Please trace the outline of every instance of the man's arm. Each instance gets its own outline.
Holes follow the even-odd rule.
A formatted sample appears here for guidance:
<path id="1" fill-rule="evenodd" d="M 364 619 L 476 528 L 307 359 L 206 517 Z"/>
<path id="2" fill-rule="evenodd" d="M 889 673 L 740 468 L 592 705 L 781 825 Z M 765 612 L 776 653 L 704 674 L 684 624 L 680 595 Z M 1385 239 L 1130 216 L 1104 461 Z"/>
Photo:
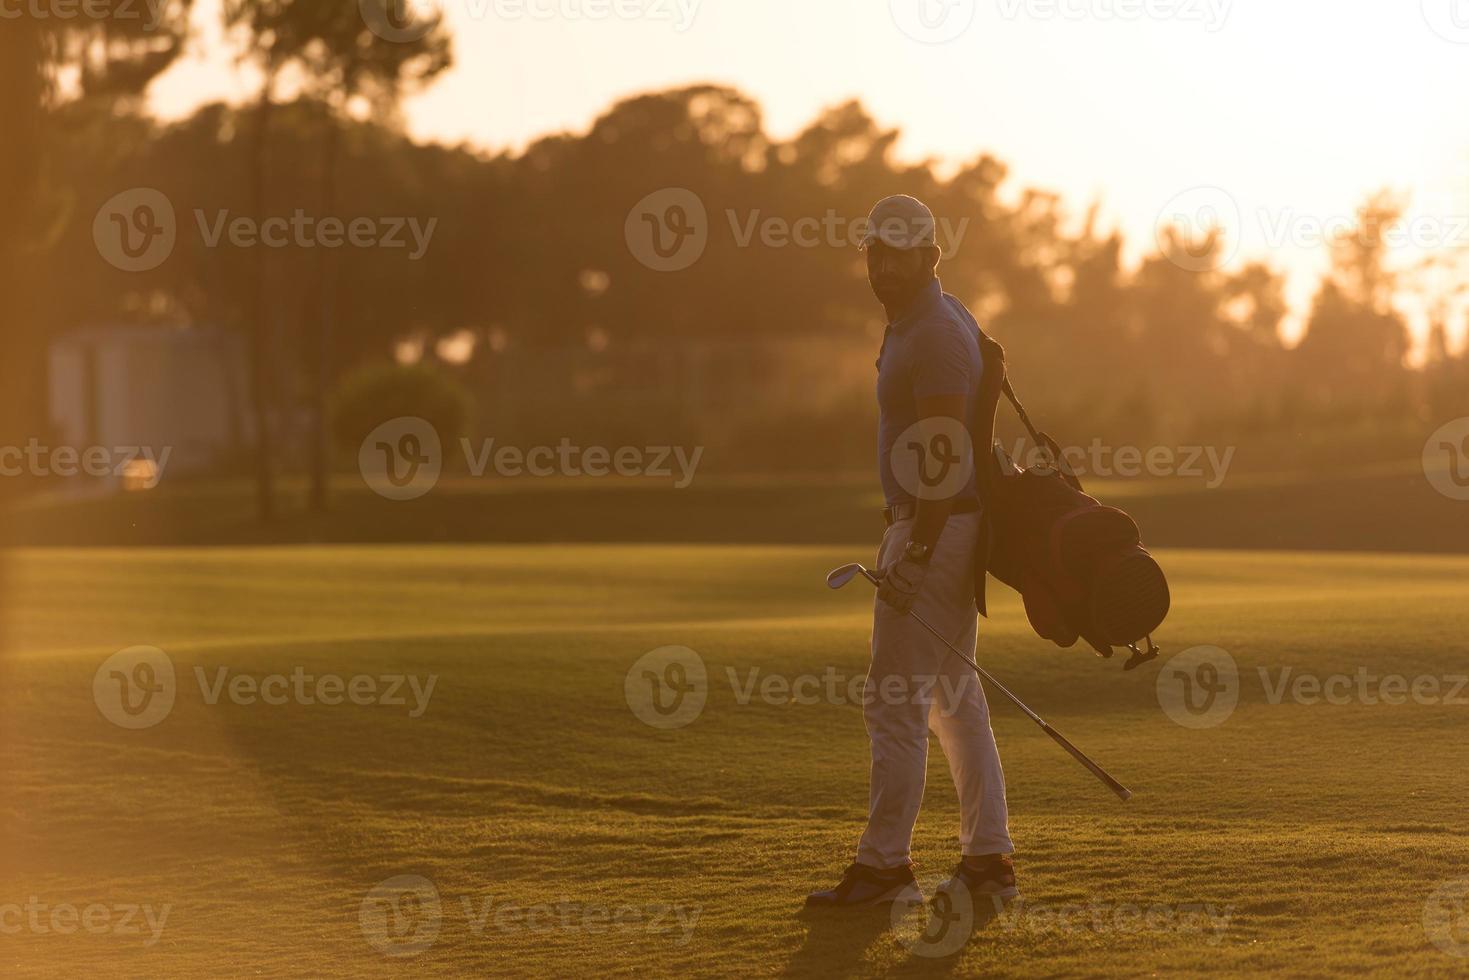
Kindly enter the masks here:
<path id="1" fill-rule="evenodd" d="M 948 439 L 959 432 L 968 433 L 968 422 L 964 417 L 967 407 L 965 395 L 943 395 L 916 399 L 916 407 L 930 456 L 936 456 L 946 448 L 949 453 L 958 453 L 962 460 L 969 460 L 972 452 L 969 445 L 943 447 L 934 443 L 939 438 Z M 936 545 L 950 515 L 955 497 L 964 485 L 960 482 L 955 493 L 942 499 L 918 499 L 916 507 L 916 515 L 910 540 L 926 547 L 931 552 Z M 930 420 L 949 420 L 931 424 Z M 961 460 L 952 465 L 964 465 Z"/>
<path id="2" fill-rule="evenodd" d="M 928 562 L 952 511 L 955 496 L 968 482 L 967 472 L 961 480 L 947 471 L 938 483 L 955 487 L 945 496 L 919 495 L 907 550 L 899 559 L 882 569 L 878 597 L 899 611 L 906 612 L 910 609 L 926 577 Z M 963 395 L 940 395 L 916 398 L 924 459 L 947 461 L 946 465 L 965 467 L 971 455 L 967 425 L 963 421 L 967 398 Z"/>

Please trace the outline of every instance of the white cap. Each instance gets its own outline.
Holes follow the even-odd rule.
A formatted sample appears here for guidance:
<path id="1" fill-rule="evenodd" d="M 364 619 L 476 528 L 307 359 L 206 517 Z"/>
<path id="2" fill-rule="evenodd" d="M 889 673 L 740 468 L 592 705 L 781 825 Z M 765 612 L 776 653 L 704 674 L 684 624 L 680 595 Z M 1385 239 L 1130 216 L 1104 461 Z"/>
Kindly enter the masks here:
<path id="1" fill-rule="evenodd" d="M 905 250 L 928 246 L 937 247 L 934 215 L 928 207 L 916 198 L 906 195 L 896 195 L 881 199 L 869 213 L 860 246 L 864 250 L 878 240 L 892 248 Z"/>

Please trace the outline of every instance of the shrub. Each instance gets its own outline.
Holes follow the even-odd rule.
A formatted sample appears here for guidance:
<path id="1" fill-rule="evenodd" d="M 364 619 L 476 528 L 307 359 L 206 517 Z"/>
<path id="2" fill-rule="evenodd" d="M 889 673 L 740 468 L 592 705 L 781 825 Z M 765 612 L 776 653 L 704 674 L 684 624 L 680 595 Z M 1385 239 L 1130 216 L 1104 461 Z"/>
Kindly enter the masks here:
<path id="1" fill-rule="evenodd" d="M 473 410 L 473 397 L 460 382 L 431 365 L 421 363 L 416 365 L 374 364 L 350 373 L 340 383 L 332 399 L 331 412 L 333 438 L 342 449 L 354 452 L 373 429 L 391 419 L 408 416 L 422 418 L 434 426 L 441 438 L 447 441 L 463 435 Z"/>

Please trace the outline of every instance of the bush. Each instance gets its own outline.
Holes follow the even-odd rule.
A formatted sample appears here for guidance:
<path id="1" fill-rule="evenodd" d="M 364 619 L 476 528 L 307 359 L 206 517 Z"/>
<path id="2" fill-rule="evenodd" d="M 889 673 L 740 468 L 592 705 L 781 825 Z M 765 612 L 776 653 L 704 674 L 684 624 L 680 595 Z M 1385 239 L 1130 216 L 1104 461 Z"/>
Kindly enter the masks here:
<path id="1" fill-rule="evenodd" d="M 370 432 L 383 423 L 398 417 L 419 417 L 431 423 L 444 441 L 462 437 L 473 411 L 473 397 L 461 383 L 431 365 L 421 363 L 416 365 L 376 364 L 355 371 L 343 379 L 332 399 L 331 413 L 333 437 L 339 446 L 354 453 Z"/>

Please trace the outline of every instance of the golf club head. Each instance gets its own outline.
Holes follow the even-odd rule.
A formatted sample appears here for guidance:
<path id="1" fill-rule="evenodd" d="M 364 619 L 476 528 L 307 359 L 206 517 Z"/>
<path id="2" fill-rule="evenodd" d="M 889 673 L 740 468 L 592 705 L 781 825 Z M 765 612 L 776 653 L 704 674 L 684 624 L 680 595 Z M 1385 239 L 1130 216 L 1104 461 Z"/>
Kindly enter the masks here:
<path id="1" fill-rule="evenodd" d="M 832 590 L 840 589 L 850 582 L 853 578 L 866 571 L 860 563 L 853 563 L 836 568 L 830 572 L 826 579 L 827 586 Z"/>

